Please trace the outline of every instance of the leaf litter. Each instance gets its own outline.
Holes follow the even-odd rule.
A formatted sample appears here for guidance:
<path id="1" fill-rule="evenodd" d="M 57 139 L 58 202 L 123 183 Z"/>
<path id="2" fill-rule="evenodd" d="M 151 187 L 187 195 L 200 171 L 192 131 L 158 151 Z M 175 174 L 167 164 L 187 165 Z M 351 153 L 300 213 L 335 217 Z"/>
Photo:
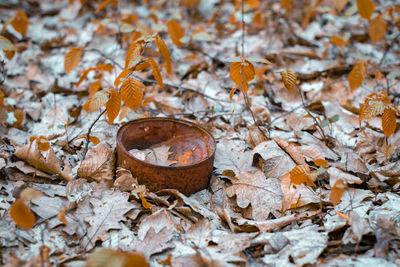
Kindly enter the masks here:
<path id="1" fill-rule="evenodd" d="M 399 93 L 399 14 L 397 1 L 244 1 L 245 55 L 237 54 L 242 40 L 240 1 L 181 1 L 177 3 L 146 1 L 28 1 L 23 3 L 7 0 L 0 7 L 2 22 L 0 36 L 0 217 L 1 264 L 5 266 L 95 266 L 100 262 L 108 265 L 112 261 L 121 266 L 136 264 L 156 266 L 300 266 L 373 265 L 398 266 L 400 262 L 400 166 Z M 188 197 L 173 188 L 150 193 L 129 171 L 115 166 L 115 138 L 118 128 L 127 121 L 144 117 L 170 117 L 192 121 L 208 129 L 218 141 L 210 187 Z M 167 166 L 179 165 L 169 144 L 157 144 L 147 150 L 130 150 L 135 158 L 155 164 Z M 298 184 L 296 174 L 307 180 Z M 238 89 L 243 84 L 247 99 Z M 99 117 L 106 108 L 106 116 Z"/>

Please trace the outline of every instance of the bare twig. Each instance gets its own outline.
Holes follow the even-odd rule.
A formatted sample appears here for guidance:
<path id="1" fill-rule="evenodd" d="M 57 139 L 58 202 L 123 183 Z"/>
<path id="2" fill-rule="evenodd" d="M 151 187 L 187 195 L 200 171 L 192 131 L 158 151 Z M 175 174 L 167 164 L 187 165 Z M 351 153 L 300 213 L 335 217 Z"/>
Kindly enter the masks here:
<path id="1" fill-rule="evenodd" d="M 385 51 L 379 63 L 379 65 L 383 65 L 382 64 L 384 60 L 387 55 L 387 54 L 396 42 L 399 37 L 400 37 L 400 33 L 398 33 L 392 40 L 388 46 L 387 46 Z"/>
<path id="2" fill-rule="evenodd" d="M 196 90 L 191 88 L 164 82 L 164 85 L 173 88 L 178 89 L 181 91 L 192 92 L 201 95 L 206 98 L 219 102 L 231 103 L 230 102 L 230 101 L 222 99 L 215 98 L 211 96 L 205 94 Z M 86 50 L 89 51 L 96 52 L 105 58 L 110 61 L 115 65 L 122 70 L 124 69 L 121 64 L 117 62 L 112 58 L 105 54 L 101 51 L 95 48 L 93 48 Z M 157 84 L 157 81 L 150 79 L 144 78 L 134 74 L 131 74 L 131 76 L 145 83 L 156 84 Z"/>
<path id="3" fill-rule="evenodd" d="M 266 134 L 264 132 L 259 126 L 256 121 L 255 115 L 251 109 L 250 102 L 246 93 L 243 88 L 244 83 L 243 70 L 243 64 L 241 64 L 240 72 L 241 76 L 241 86 L 240 90 L 242 93 L 244 97 L 245 103 L 247 108 L 251 114 L 254 124 L 265 138 L 267 138 Z M 242 31 L 241 50 L 241 54 L 242 60 L 244 60 L 245 52 L 244 46 L 245 42 L 245 30 L 244 11 L 244 0 L 242 0 L 241 3 L 241 11 L 242 27 Z"/>
<path id="4" fill-rule="evenodd" d="M 84 160 L 88 151 L 88 147 L 90 142 L 90 136 L 92 129 L 97 122 L 106 111 L 108 109 L 104 109 L 93 122 L 88 129 L 88 131 L 86 135 L 86 141 L 84 150 L 83 155 L 81 162 L 81 164 Z"/>

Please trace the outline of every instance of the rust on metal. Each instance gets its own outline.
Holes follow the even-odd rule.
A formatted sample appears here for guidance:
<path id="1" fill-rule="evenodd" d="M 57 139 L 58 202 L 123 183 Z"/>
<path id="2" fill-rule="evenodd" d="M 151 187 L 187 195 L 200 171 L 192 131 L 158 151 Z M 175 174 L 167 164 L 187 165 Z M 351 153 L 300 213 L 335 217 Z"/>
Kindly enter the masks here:
<path id="1" fill-rule="evenodd" d="M 177 189 L 186 195 L 189 195 L 208 187 L 210 177 L 213 169 L 213 165 L 216 147 L 214 139 L 210 133 L 203 128 L 196 124 L 186 121 L 168 118 L 145 118 L 130 121 L 121 127 L 117 134 L 117 160 L 118 166 L 128 169 L 137 177 L 140 184 L 145 184 L 148 189 L 152 191 L 156 191 L 164 189 Z M 161 143 L 168 144 L 173 158 L 177 163 L 172 166 L 160 166 L 146 162 L 134 157 L 134 156 L 128 152 L 132 149 L 145 149 Z"/>

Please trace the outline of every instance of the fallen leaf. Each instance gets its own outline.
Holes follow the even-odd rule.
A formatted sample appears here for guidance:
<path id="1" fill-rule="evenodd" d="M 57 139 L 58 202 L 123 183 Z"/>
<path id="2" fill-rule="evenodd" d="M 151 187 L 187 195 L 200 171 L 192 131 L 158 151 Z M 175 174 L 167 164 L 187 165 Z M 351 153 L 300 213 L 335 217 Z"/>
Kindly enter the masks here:
<path id="1" fill-rule="evenodd" d="M 78 176 L 82 178 L 88 179 L 90 181 L 102 181 L 100 180 L 110 181 L 113 179 L 114 159 L 114 153 L 112 149 L 107 145 L 102 144 L 98 147 L 89 149 L 87 156 L 80 166 L 78 170 Z"/>

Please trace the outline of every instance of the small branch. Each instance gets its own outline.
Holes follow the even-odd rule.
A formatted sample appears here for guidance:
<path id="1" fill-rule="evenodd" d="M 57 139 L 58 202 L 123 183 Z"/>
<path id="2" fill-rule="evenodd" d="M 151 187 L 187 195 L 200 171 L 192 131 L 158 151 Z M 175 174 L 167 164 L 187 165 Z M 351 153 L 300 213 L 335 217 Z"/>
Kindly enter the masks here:
<path id="1" fill-rule="evenodd" d="M 306 106 L 306 104 L 302 92 L 298 86 L 297 85 L 295 86 L 299 92 L 300 96 L 301 96 L 302 104 L 304 108 L 304 109 L 307 113 L 314 121 L 315 126 L 319 129 L 324 140 L 324 141 L 328 141 L 327 140 L 325 133 L 320 124 L 313 114 L 310 112 Z"/>
<path id="2" fill-rule="evenodd" d="M 389 51 L 393 46 L 396 42 L 396 40 L 400 37 L 400 33 L 398 33 L 392 40 L 391 42 L 387 47 L 379 63 L 379 65 L 383 65 L 382 64 Z"/>
<path id="3" fill-rule="evenodd" d="M 98 116 L 95 120 L 90 126 L 86 135 L 86 139 L 85 148 L 83 154 L 83 156 L 81 162 L 81 164 L 84 160 L 88 151 L 88 147 L 90 142 L 90 136 L 92 129 L 97 122 L 106 111 L 108 109 L 104 109 Z"/>
<path id="4" fill-rule="evenodd" d="M 182 86 L 164 82 L 164 85 L 173 88 L 178 89 L 182 91 L 191 92 L 201 95 L 206 98 L 219 102 L 231 103 L 229 102 L 231 101 L 215 98 L 213 97 L 205 94 L 194 89 Z M 87 50 L 88 51 L 96 52 L 113 63 L 115 65 L 122 70 L 125 69 L 120 64 L 110 57 L 99 50 L 95 48 L 92 48 Z M 156 81 L 152 79 L 143 78 L 137 75 L 133 74 L 131 74 L 131 76 L 143 82 L 153 84 L 157 84 L 157 81 Z"/>

